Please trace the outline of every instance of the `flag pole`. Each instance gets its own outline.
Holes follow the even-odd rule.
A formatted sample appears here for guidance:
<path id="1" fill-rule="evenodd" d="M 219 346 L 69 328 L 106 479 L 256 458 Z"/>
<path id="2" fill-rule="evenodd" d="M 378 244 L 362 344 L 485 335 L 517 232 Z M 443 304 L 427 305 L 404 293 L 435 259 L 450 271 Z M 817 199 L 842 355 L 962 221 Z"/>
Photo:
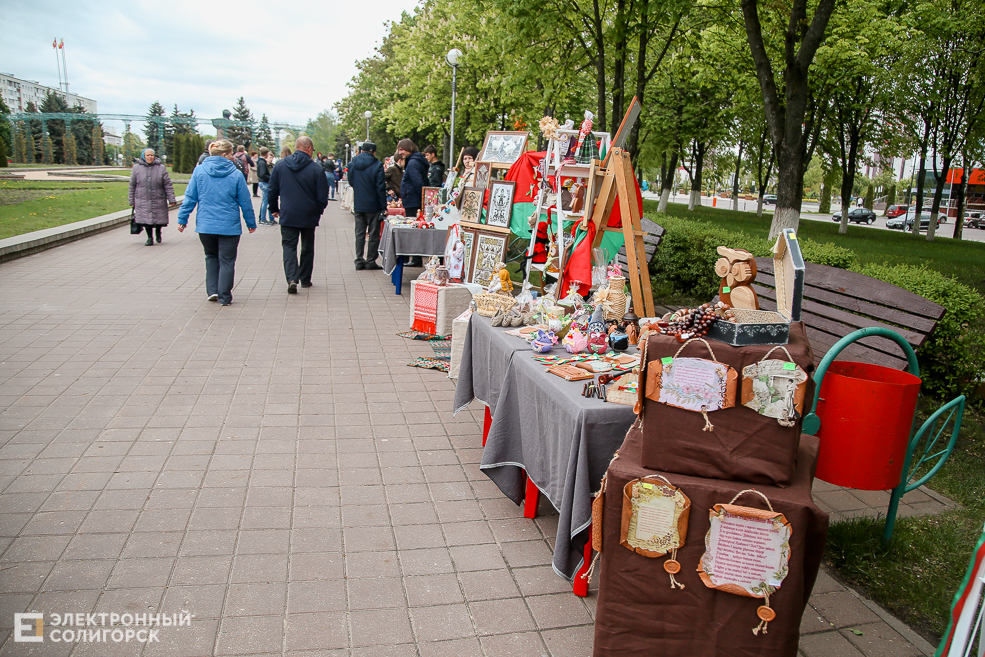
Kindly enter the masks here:
<path id="1" fill-rule="evenodd" d="M 57 45 L 57 38 L 53 40 L 53 49 L 56 56 L 56 65 L 58 66 L 59 84 L 59 91 L 63 90 L 63 84 L 61 66 Z"/>
<path id="2" fill-rule="evenodd" d="M 59 47 L 62 52 L 62 67 L 64 71 L 65 83 L 65 92 L 69 94 L 69 84 L 67 70 L 67 63 L 65 58 L 64 39 L 60 41 Z"/>

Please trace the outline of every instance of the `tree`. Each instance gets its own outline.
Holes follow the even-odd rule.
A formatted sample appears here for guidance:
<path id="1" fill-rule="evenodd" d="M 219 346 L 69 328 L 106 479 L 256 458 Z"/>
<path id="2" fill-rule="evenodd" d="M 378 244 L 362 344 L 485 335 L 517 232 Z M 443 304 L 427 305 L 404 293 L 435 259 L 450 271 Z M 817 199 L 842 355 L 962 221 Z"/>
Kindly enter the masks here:
<path id="1" fill-rule="evenodd" d="M 0 138 L 9 150 L 13 146 L 14 140 L 11 125 L 6 116 L 12 113 L 0 96 Z M 0 166 L 7 166 L 5 158 Z"/>
<path id="2" fill-rule="evenodd" d="M 174 147 L 174 139 L 177 134 L 190 134 L 196 132 L 197 128 L 197 123 L 195 119 L 195 113 L 193 109 L 186 113 L 179 112 L 176 103 L 165 127 L 164 132 L 165 147 L 168 155 L 168 161 L 173 162 L 175 157 L 172 152 Z"/>
<path id="3" fill-rule="evenodd" d="M 63 154 L 64 164 L 73 166 L 78 165 L 76 151 L 76 142 L 74 134 L 69 131 L 63 136 Z"/>
<path id="4" fill-rule="evenodd" d="M 24 122 L 20 121 L 17 125 L 16 134 L 14 138 L 13 154 L 15 162 L 20 163 L 26 163 L 28 150 L 27 147 L 27 131 Z M 33 156 L 33 148 L 31 150 Z"/>
<path id="5" fill-rule="evenodd" d="M 61 119 L 51 119 L 44 122 L 50 142 L 51 151 L 49 163 L 64 163 L 64 139 L 66 131 L 65 121 Z M 69 113 L 70 109 L 63 97 L 54 92 L 49 90 L 42 103 L 40 110 L 42 114 L 61 113 Z"/>
<path id="6" fill-rule="evenodd" d="M 256 145 L 270 149 L 275 148 L 275 141 L 272 134 L 267 115 L 264 113 L 258 126 L 256 134 Z"/>
<path id="7" fill-rule="evenodd" d="M 143 132 L 146 138 L 146 148 L 154 149 L 156 153 L 160 151 L 161 141 L 160 143 L 164 123 L 157 119 L 165 116 L 165 109 L 158 101 L 154 101 L 148 110 L 147 117 Z"/>
<path id="8" fill-rule="evenodd" d="M 47 131 L 42 133 L 41 146 L 41 164 L 53 164 L 52 143 Z"/>
<path id="9" fill-rule="evenodd" d="M 29 128 L 29 132 L 24 134 L 27 144 L 26 162 L 31 164 L 42 161 L 42 135 L 43 127 L 42 122 L 38 119 L 31 119 L 28 124 Z M 31 114 L 36 114 L 38 111 L 32 100 L 30 100 L 25 108 L 25 112 Z"/>
<path id="10" fill-rule="evenodd" d="M 313 140 L 315 151 L 324 153 L 333 152 L 337 133 L 340 129 L 335 114 L 326 110 L 319 113 L 316 119 L 309 119 L 305 130 L 306 134 Z M 423 149 L 423 145 L 417 145 Z"/>
<path id="11" fill-rule="evenodd" d="M 226 139 L 232 142 L 234 146 L 239 145 L 245 145 L 248 149 L 253 139 L 253 131 L 252 127 L 238 126 L 231 126 L 226 131 Z M 238 121 L 253 122 L 253 116 L 251 112 L 245 104 L 244 97 L 240 96 L 232 112 L 232 119 Z"/>
<path id="12" fill-rule="evenodd" d="M 92 151 L 93 163 L 99 165 L 104 164 L 105 152 L 102 127 L 99 122 L 93 120 L 91 133 Z"/>
<path id="13" fill-rule="evenodd" d="M 184 163 L 183 159 L 184 155 L 184 146 L 185 136 L 182 134 L 175 134 L 173 137 L 173 148 L 169 152 L 169 160 L 172 166 L 172 172 L 177 173 L 184 172 Z"/>
<path id="14" fill-rule="evenodd" d="M 776 156 L 778 175 L 777 204 L 769 236 L 772 241 L 784 228 L 797 228 L 799 224 L 805 161 L 808 153 L 808 135 L 815 127 L 809 122 L 808 112 L 815 99 L 810 85 L 809 71 L 818 48 L 822 44 L 827 26 L 835 6 L 835 0 L 818 0 L 813 19 L 809 19 L 807 13 L 808 0 L 792 0 L 788 5 L 763 5 L 768 27 L 787 17 L 782 58 L 776 72 L 764 33 L 758 0 L 740 0 L 747 38 L 763 96 L 766 120 Z M 778 74 L 782 82 L 782 88 L 777 87 Z"/>
<path id="15" fill-rule="evenodd" d="M 0 136 L 0 168 L 8 168 L 8 149 L 6 141 Z"/>

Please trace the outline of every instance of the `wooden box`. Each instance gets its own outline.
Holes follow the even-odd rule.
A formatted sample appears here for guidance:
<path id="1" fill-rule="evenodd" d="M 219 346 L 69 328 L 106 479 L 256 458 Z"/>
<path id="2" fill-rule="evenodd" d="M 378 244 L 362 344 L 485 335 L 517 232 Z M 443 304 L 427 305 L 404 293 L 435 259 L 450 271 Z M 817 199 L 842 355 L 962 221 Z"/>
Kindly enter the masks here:
<path id="1" fill-rule="evenodd" d="M 795 231 L 785 228 L 776 242 L 773 255 L 777 295 L 777 311 L 735 309 L 738 322 L 719 321 L 712 324 L 708 332 L 707 337 L 735 346 L 781 344 L 788 344 L 790 323 L 800 321 L 804 282 L 805 266 Z"/>

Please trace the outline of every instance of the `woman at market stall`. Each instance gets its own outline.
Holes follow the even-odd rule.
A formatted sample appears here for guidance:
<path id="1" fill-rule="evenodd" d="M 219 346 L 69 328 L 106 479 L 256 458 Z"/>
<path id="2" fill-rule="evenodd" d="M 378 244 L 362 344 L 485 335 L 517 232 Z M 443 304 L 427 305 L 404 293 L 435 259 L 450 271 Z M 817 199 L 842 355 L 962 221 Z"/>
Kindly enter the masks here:
<path id="1" fill-rule="evenodd" d="M 225 139 L 216 141 L 210 148 L 210 157 L 194 170 L 185 194 L 185 198 L 178 215 L 179 232 L 183 232 L 191 212 L 197 207 L 195 230 L 199 235 L 205 254 L 207 299 L 226 307 L 231 304 L 235 262 L 242 229 L 240 217 L 241 212 L 251 234 L 256 231 L 256 222 L 249 190 L 245 179 L 233 163 L 233 145 Z"/>
<path id="2" fill-rule="evenodd" d="M 396 154 L 389 158 L 386 166 L 385 177 L 388 197 L 388 201 L 394 201 L 400 199 L 400 192 L 401 184 L 404 173 L 404 158 Z"/>
<path id="3" fill-rule="evenodd" d="M 169 224 L 169 208 L 177 205 L 172 183 L 167 172 L 167 168 L 161 161 L 156 159 L 154 149 L 146 148 L 139 159 L 135 160 L 130 177 L 128 198 L 129 204 L 134 210 L 134 221 L 145 229 L 147 237 L 146 246 L 154 245 L 152 231 L 156 231 L 156 241 L 162 243 L 162 228 Z"/>
<path id="4" fill-rule="evenodd" d="M 397 152 L 405 160 L 403 177 L 400 186 L 400 195 L 406 216 L 412 218 L 417 216 L 422 204 L 422 188 L 427 185 L 429 164 L 425 158 L 419 151 L 417 146 L 411 139 L 403 139 L 398 142 Z"/>

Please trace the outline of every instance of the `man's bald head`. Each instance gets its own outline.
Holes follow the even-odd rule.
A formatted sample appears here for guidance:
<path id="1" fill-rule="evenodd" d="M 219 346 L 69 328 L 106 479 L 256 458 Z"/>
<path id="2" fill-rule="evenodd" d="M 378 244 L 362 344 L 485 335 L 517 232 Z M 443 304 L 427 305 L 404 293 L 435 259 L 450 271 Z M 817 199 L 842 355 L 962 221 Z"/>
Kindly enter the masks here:
<path id="1" fill-rule="evenodd" d="M 310 137 L 306 136 L 301 136 L 297 138 L 295 145 L 295 150 L 299 150 L 304 152 L 311 156 L 314 150 L 313 143 Z"/>

